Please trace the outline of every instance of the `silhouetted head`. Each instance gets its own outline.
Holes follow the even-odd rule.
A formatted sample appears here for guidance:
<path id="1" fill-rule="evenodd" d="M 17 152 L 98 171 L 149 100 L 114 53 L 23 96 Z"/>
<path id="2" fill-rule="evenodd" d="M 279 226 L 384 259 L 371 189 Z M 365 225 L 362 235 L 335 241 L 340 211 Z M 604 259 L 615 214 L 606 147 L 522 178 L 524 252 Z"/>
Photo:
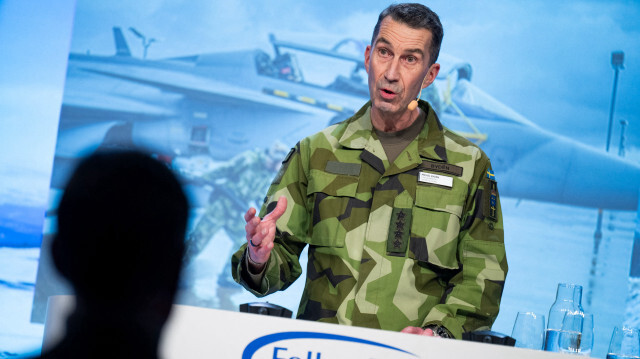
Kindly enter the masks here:
<path id="1" fill-rule="evenodd" d="M 184 238 L 188 215 L 188 202 L 179 182 L 170 170 L 163 164 L 143 153 L 130 151 L 97 153 L 81 161 L 69 181 L 60 202 L 58 209 L 58 229 L 52 244 L 52 255 L 55 266 L 74 288 L 79 301 L 96 306 L 109 306 L 118 305 L 136 307 L 172 301 L 177 289 L 184 247 Z"/>
<path id="2" fill-rule="evenodd" d="M 438 15 L 425 5 L 414 3 L 404 3 L 400 4 L 392 4 L 381 12 L 373 32 L 371 46 L 375 43 L 383 19 L 389 16 L 396 21 L 405 24 L 411 28 L 416 29 L 426 29 L 431 32 L 432 37 L 429 55 L 429 65 L 433 64 L 437 61 L 443 37 L 443 29 Z"/>

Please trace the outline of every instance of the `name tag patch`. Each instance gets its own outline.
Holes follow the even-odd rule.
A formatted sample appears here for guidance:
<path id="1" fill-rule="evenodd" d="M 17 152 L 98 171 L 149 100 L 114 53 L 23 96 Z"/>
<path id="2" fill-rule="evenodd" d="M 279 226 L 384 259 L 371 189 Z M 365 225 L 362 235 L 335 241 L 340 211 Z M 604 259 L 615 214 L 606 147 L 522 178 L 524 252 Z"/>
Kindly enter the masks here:
<path id="1" fill-rule="evenodd" d="M 446 187 L 451 188 L 453 184 L 453 178 L 448 176 L 441 175 L 425 172 L 420 172 L 418 179 L 420 182 L 438 185 Z"/>
<path id="2" fill-rule="evenodd" d="M 454 175 L 458 177 L 462 176 L 463 172 L 463 168 L 459 166 L 451 165 L 453 164 L 435 162 L 427 161 L 423 161 L 420 166 L 420 170 L 421 169 L 427 170 L 433 172 L 437 172 Z"/>

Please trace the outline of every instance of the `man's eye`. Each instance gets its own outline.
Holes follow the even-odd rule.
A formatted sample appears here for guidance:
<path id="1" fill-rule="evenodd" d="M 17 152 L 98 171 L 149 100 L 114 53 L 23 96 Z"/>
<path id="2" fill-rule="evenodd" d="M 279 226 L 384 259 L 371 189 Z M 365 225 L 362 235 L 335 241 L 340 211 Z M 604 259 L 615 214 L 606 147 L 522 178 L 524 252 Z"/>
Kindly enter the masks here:
<path id="1" fill-rule="evenodd" d="M 386 49 L 383 48 L 379 49 L 379 54 L 383 56 L 387 56 L 389 55 L 389 51 Z"/>
<path id="2" fill-rule="evenodd" d="M 417 58 L 413 56 L 408 56 L 406 59 L 407 62 L 412 63 L 417 61 Z"/>

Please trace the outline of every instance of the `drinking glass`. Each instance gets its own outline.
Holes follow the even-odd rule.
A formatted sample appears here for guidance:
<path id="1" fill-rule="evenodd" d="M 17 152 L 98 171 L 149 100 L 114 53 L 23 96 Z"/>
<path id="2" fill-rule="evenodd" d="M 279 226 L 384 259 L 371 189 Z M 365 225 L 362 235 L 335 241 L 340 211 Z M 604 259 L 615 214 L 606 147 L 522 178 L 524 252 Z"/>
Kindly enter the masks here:
<path id="1" fill-rule="evenodd" d="M 606 359 L 623 359 L 640 358 L 640 330 L 635 328 L 624 327 L 615 327 L 611 339 Z"/>
<path id="2" fill-rule="evenodd" d="M 561 330 L 558 337 L 558 347 L 560 352 L 578 355 L 588 356 L 592 350 L 593 342 L 593 315 L 582 311 L 567 311 L 564 317 Z"/>
<path id="3" fill-rule="evenodd" d="M 545 323 L 545 319 L 544 315 L 540 315 L 532 312 L 518 312 L 511 335 L 516 341 L 516 347 L 540 350 L 542 349 L 544 341 Z"/>

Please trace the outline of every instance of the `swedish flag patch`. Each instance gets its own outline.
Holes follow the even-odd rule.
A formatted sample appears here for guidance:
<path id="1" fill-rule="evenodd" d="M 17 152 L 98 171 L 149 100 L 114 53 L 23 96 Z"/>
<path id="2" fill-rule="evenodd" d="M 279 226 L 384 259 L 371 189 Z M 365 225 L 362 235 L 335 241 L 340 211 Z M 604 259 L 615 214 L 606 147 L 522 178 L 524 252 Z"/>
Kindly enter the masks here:
<path id="1" fill-rule="evenodd" d="M 494 172 L 491 169 L 487 169 L 486 175 L 489 180 L 493 180 L 493 181 L 497 180 L 495 178 Z"/>

